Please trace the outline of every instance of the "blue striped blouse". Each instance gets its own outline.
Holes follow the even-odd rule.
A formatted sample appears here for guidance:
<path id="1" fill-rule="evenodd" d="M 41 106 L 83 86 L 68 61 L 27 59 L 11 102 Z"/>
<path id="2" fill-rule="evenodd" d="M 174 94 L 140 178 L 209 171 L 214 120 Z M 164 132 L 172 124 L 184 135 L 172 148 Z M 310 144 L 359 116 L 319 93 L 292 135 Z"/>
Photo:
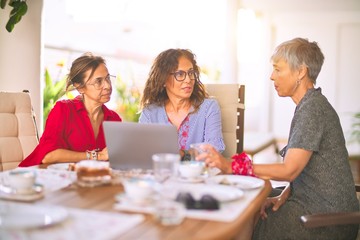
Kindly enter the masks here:
<path id="1" fill-rule="evenodd" d="M 225 146 L 222 134 L 221 111 L 218 102 L 214 99 L 205 99 L 201 105 L 198 111 L 189 115 L 189 121 L 190 127 L 187 141 L 185 150 L 189 150 L 190 144 L 195 143 L 200 143 L 202 142 L 209 143 L 214 146 L 217 150 L 221 152 L 225 150 Z M 151 105 L 146 108 L 144 108 L 140 116 L 139 121 L 141 123 L 152 123 L 171 124 L 168 119 L 164 106 Z M 178 132 L 179 140 L 182 133 Z M 180 149 L 180 143 L 179 146 Z"/>

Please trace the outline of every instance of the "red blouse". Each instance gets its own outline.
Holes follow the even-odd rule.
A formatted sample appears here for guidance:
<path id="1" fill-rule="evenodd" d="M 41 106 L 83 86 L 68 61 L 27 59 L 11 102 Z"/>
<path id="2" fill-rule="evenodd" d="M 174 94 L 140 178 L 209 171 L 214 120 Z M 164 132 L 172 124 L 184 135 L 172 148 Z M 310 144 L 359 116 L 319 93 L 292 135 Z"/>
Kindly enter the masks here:
<path id="1" fill-rule="evenodd" d="M 38 145 L 31 154 L 20 163 L 18 167 L 24 167 L 42 164 L 42 161 L 46 154 L 57 149 L 66 149 L 79 152 L 84 152 L 87 150 L 102 149 L 106 147 L 105 139 L 102 124 L 100 127 L 98 136 L 95 138 L 91 123 L 80 95 L 74 99 L 70 100 L 62 100 L 57 102 L 49 114 L 44 131 Z M 123 121 L 116 112 L 108 109 L 104 104 L 102 108 L 104 115 L 104 121 Z"/>

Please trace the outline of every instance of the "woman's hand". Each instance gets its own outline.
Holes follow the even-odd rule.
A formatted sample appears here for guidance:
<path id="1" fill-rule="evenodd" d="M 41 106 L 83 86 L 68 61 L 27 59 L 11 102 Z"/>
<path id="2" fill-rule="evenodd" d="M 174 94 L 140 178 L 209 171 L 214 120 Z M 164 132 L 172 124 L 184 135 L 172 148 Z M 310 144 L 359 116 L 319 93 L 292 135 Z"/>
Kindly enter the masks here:
<path id="1" fill-rule="evenodd" d="M 290 194 L 290 185 L 287 185 L 287 186 L 282 192 L 279 196 L 275 197 L 267 198 L 263 205 L 262 206 L 260 211 L 260 215 L 263 220 L 267 218 L 268 215 L 267 214 L 265 210 L 271 206 L 273 206 L 272 209 L 272 211 L 276 211 L 285 203 L 288 198 Z"/>
<path id="2" fill-rule="evenodd" d="M 208 144 L 204 144 L 202 147 L 204 151 L 204 153 L 202 153 L 196 157 L 196 160 L 203 160 L 209 168 L 210 167 L 215 167 L 221 170 L 222 173 L 226 174 L 230 174 L 232 173 L 231 162 L 221 155 L 212 145 Z"/>
<path id="3" fill-rule="evenodd" d="M 107 147 L 104 148 L 104 149 L 98 152 L 98 157 L 97 155 L 98 159 L 96 160 L 103 161 L 108 161 L 109 159 Z"/>

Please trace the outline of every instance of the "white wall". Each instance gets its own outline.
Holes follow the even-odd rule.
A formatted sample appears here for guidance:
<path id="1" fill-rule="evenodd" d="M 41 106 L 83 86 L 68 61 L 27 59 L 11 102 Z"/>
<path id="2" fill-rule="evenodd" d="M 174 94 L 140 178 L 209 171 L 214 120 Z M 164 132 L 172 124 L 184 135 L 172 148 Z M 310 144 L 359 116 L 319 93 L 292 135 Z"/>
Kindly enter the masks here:
<path id="1" fill-rule="evenodd" d="M 10 9 L 7 5 L 5 9 L 6 10 L 0 9 L 0 91 L 7 91 L 16 92 L 26 89 L 30 91 L 32 101 L 35 113 L 37 117 L 38 126 L 42 126 L 40 125 L 42 102 L 42 97 L 40 84 L 42 75 L 41 62 L 41 18 L 43 2 L 42 0 L 37 0 L 35 1 L 27 1 L 28 7 L 28 12 L 15 27 L 11 33 L 7 32 L 5 25 L 8 20 Z"/>
<path id="2" fill-rule="evenodd" d="M 317 41 L 325 56 L 325 61 L 321 72 L 317 80 L 317 86 L 322 88 L 323 92 L 338 113 L 343 126 L 345 134 L 348 135 L 351 125 L 351 115 L 355 112 L 360 111 L 360 96 L 358 92 L 360 88 L 360 83 L 359 79 L 360 71 L 360 11 L 347 11 L 345 12 L 304 12 L 279 14 L 273 18 L 274 40 L 274 46 L 284 41 L 298 36 L 307 38 L 313 41 Z M 287 137 L 295 105 L 289 99 L 285 100 L 277 96 L 276 92 L 272 88 L 273 96 L 273 102 L 272 129 L 278 137 Z"/>
<path id="3" fill-rule="evenodd" d="M 245 27 L 252 26 L 247 30 L 241 27 L 242 22 L 240 21 L 238 41 L 240 45 L 239 58 L 239 82 L 246 82 L 246 102 L 245 127 L 246 131 L 272 132 L 279 139 L 287 139 L 290 127 L 290 123 L 295 109 L 295 105 L 290 98 L 280 98 L 277 94 L 270 79 L 271 69 L 270 56 L 277 45 L 284 41 L 297 37 L 303 37 L 318 43 L 325 56 L 325 61 L 321 72 L 317 80 L 317 87 L 321 87 L 325 95 L 338 113 L 347 139 L 350 134 L 353 114 L 360 111 L 360 96 L 359 92 L 360 86 L 360 2 L 346 0 L 353 8 L 345 6 L 341 10 L 337 10 L 343 2 L 334 0 L 333 4 L 337 3 L 337 8 L 322 10 L 320 5 L 312 4 L 307 0 L 299 8 L 288 6 L 284 9 L 278 8 L 263 0 L 256 0 L 257 6 L 244 6 L 255 10 L 256 20 L 255 24 L 249 20 L 245 20 Z M 360 152 L 358 145 L 356 152 Z M 248 2 L 254 4 L 253 0 Z M 279 1 L 274 1 L 275 5 Z M 245 38 L 250 38 L 249 42 Z M 251 43 L 256 43 L 252 47 Z"/>

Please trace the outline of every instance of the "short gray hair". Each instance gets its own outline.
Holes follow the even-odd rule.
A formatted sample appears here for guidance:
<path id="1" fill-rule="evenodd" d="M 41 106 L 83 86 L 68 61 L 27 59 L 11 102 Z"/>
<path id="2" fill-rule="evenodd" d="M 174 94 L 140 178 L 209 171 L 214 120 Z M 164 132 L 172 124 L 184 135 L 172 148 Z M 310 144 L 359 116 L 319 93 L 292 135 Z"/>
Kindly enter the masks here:
<path id="1" fill-rule="evenodd" d="M 308 71 L 308 75 L 314 84 L 316 84 L 316 80 L 321 70 L 324 60 L 324 56 L 321 50 L 316 42 L 309 42 L 308 39 L 300 38 L 294 38 L 294 39 L 284 42 L 277 46 L 272 56 L 271 57 L 271 61 L 276 62 L 282 59 L 288 63 L 291 70 L 296 70 L 303 66 L 307 67 Z"/>

